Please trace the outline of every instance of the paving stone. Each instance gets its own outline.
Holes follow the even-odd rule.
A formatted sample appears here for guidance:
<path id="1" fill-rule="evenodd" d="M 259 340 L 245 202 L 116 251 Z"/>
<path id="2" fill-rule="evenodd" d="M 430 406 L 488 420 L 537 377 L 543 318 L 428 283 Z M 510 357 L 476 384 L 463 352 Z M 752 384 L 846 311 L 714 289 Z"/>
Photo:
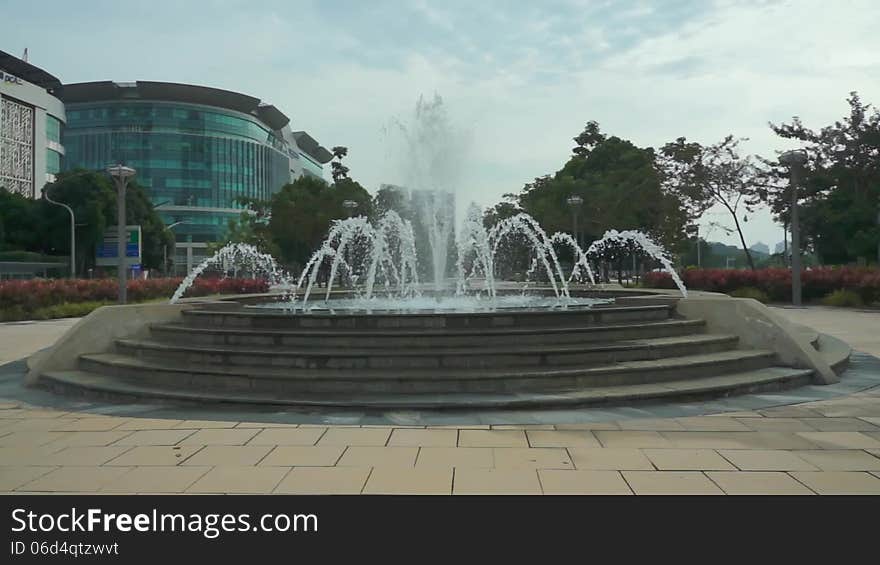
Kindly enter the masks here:
<path id="1" fill-rule="evenodd" d="M 398 467 L 374 468 L 363 490 L 363 494 L 421 494 L 447 495 L 451 494 L 453 474 L 453 468 L 428 467 L 402 468 Z"/>
<path id="2" fill-rule="evenodd" d="M 770 417 L 768 418 L 745 418 L 738 420 L 752 430 L 759 431 L 777 431 L 788 432 L 812 431 L 816 430 L 802 420 L 797 418 L 777 417 Z"/>
<path id="3" fill-rule="evenodd" d="M 394 429 L 388 442 L 388 446 L 456 447 L 458 438 L 458 430 L 424 429 Z"/>
<path id="4" fill-rule="evenodd" d="M 643 452 L 658 470 L 667 470 L 671 471 L 678 470 L 735 470 L 734 466 L 714 451 L 710 449 L 688 449 L 673 448 L 669 449 L 642 449 Z"/>
<path id="5" fill-rule="evenodd" d="M 556 424 L 554 428 L 557 430 L 620 430 L 619 425 L 613 421 L 606 421 L 604 422 L 591 422 L 567 424 Z"/>
<path id="6" fill-rule="evenodd" d="M 856 418 L 842 418 L 803 418 L 800 420 L 807 424 L 817 431 L 861 431 L 865 432 L 876 431 L 880 431 L 880 427 L 862 419 Z"/>
<path id="7" fill-rule="evenodd" d="M 56 446 L 73 447 L 106 446 L 114 443 L 124 438 L 133 432 L 130 431 L 105 431 L 101 432 L 64 432 L 60 438 L 52 442 L 51 445 Z"/>
<path id="8" fill-rule="evenodd" d="M 690 495 L 723 494 L 723 491 L 701 472 L 691 471 L 622 471 L 623 476 L 635 494 L 662 495 Z"/>
<path id="9" fill-rule="evenodd" d="M 201 429 L 224 428 L 235 428 L 239 422 L 233 421 L 194 420 L 185 420 L 176 425 L 175 428 L 184 429 Z"/>
<path id="10" fill-rule="evenodd" d="M 0 469 L 0 492 L 5 491 L 11 491 L 32 481 L 57 468 L 50 466 L 2 466 Z"/>
<path id="11" fill-rule="evenodd" d="M 63 433 L 58 432 L 38 431 L 17 431 L 0 437 L 0 447 L 7 447 L 20 446 L 27 447 L 44 445 L 57 440 L 63 436 Z"/>
<path id="12" fill-rule="evenodd" d="M 722 449 L 810 449 L 815 448 L 815 444 L 795 432 L 706 432 L 690 431 L 680 432 L 672 431 L 661 433 L 670 442 L 672 447 Z"/>
<path id="13" fill-rule="evenodd" d="M 505 430 L 554 430 L 555 426 L 551 424 L 519 424 L 515 425 L 507 424 L 501 424 L 497 425 L 490 425 L 490 429 Z"/>
<path id="14" fill-rule="evenodd" d="M 116 458 L 131 449 L 131 446 L 87 446 L 85 447 L 70 447 L 64 448 L 56 452 L 46 455 L 39 459 L 39 463 L 45 465 L 70 466 L 86 466 L 101 465 L 111 460 Z"/>
<path id="15" fill-rule="evenodd" d="M 391 434 L 392 429 L 374 428 L 341 428 L 334 426 L 326 431 L 317 444 L 323 446 L 385 446 Z"/>
<path id="16" fill-rule="evenodd" d="M 248 445 L 287 445 L 314 446 L 325 432 L 323 428 L 309 428 L 305 429 L 293 428 L 272 428 L 268 429 L 263 429 L 247 442 Z"/>
<path id="17" fill-rule="evenodd" d="M 179 443 L 182 445 L 244 445 L 260 431 L 253 429 L 202 429 L 184 439 Z"/>
<path id="18" fill-rule="evenodd" d="M 490 469 L 456 468 L 453 485 L 453 494 L 542 494 L 541 487 L 536 470 L 514 469 Z"/>
<path id="19" fill-rule="evenodd" d="M 518 430 L 459 430 L 458 447 L 528 447 L 528 442 L 524 431 Z"/>
<path id="20" fill-rule="evenodd" d="M 210 470 L 211 467 L 150 466 L 148 467 L 138 467 L 103 486 L 101 490 L 106 492 L 141 493 L 176 493 L 183 492 L 197 480 Z"/>
<path id="21" fill-rule="evenodd" d="M 764 471 L 754 472 L 732 471 L 711 471 L 707 473 L 711 480 L 717 484 L 725 493 L 735 495 L 810 495 L 815 493 L 784 472 L 772 472 Z"/>
<path id="22" fill-rule="evenodd" d="M 830 449 L 849 449 L 880 448 L 880 441 L 870 437 L 861 432 L 802 432 L 798 434 L 821 448 Z"/>
<path id="23" fill-rule="evenodd" d="M 600 447 L 601 445 L 591 431 L 587 430 L 561 430 L 553 431 L 529 430 L 526 433 L 530 447 Z"/>
<path id="24" fill-rule="evenodd" d="M 719 453 L 742 471 L 811 471 L 818 469 L 792 452 L 780 450 L 755 449 L 757 450 L 720 450 Z"/>
<path id="25" fill-rule="evenodd" d="M 126 418 L 105 417 L 103 418 L 82 418 L 68 421 L 64 420 L 53 420 L 56 424 L 52 431 L 71 431 L 94 432 L 118 430 L 127 420 Z"/>
<path id="26" fill-rule="evenodd" d="M 810 408 L 803 406 L 790 405 L 792 406 L 782 406 L 759 410 L 758 411 L 760 414 L 768 418 L 792 418 L 815 417 L 821 416 L 821 414 Z"/>
<path id="27" fill-rule="evenodd" d="M 129 434 L 116 442 L 114 445 L 156 446 L 172 446 L 197 433 L 193 430 L 160 429 L 156 430 L 143 430 L 127 432 Z"/>
<path id="28" fill-rule="evenodd" d="M 494 464 L 495 468 L 520 469 L 574 469 L 573 464 L 565 448 L 493 448 Z"/>
<path id="29" fill-rule="evenodd" d="M 69 466 L 59 468 L 44 475 L 22 486 L 21 490 L 36 491 L 63 492 L 94 492 L 99 490 L 104 486 L 128 472 L 132 468 L 124 467 L 103 467 Z"/>
<path id="30" fill-rule="evenodd" d="M 569 448 L 568 451 L 576 469 L 583 470 L 654 470 L 654 466 L 640 450 L 633 448 Z"/>
<path id="31" fill-rule="evenodd" d="M 297 428 L 301 425 L 294 423 L 281 423 L 259 422 L 240 422 L 234 427 L 239 428 L 263 428 L 261 429 L 270 428 Z"/>
<path id="32" fill-rule="evenodd" d="M 413 467 L 419 450 L 417 447 L 387 447 L 365 446 L 350 446 L 345 451 L 336 466 L 375 467 Z"/>
<path id="33" fill-rule="evenodd" d="M 119 426 L 118 430 L 152 430 L 171 429 L 176 427 L 183 422 L 183 420 L 175 419 L 164 419 L 142 418 L 131 418 Z"/>
<path id="34" fill-rule="evenodd" d="M 494 466 L 494 462 L 492 448 L 442 447 L 422 447 L 419 451 L 416 464 L 417 467 L 462 468 L 490 468 Z"/>
<path id="35" fill-rule="evenodd" d="M 203 448 L 180 464 L 185 465 L 204 466 L 227 465 L 234 466 L 255 465 L 269 453 L 272 448 L 268 446 L 234 446 L 212 445 Z"/>
<path id="36" fill-rule="evenodd" d="M 819 472 L 793 472 L 791 475 L 814 491 L 820 494 L 846 495 L 871 494 L 875 495 L 880 494 L 880 478 L 866 472 L 821 471 Z"/>
<path id="37" fill-rule="evenodd" d="M 47 455 L 59 451 L 64 448 L 56 446 L 52 447 L 51 444 L 44 446 L 26 446 L 0 447 L 0 466 L 10 466 L 37 465 L 44 460 Z"/>
<path id="38" fill-rule="evenodd" d="M 569 470 L 539 469 L 538 473 L 544 494 L 551 495 L 631 495 L 632 491 L 624 480 L 619 472 L 611 471 Z"/>
<path id="39" fill-rule="evenodd" d="M 269 453 L 258 465 L 263 466 L 334 466 L 340 458 L 346 448 L 339 446 L 278 446 Z"/>
<path id="40" fill-rule="evenodd" d="M 274 492 L 278 494 L 359 494 L 362 490 L 368 477 L 371 472 L 371 468 L 343 467 L 296 467 L 291 470 L 277 486 Z"/>
<path id="41" fill-rule="evenodd" d="M 864 451 L 858 450 L 827 450 L 797 451 L 795 454 L 814 465 L 823 471 L 880 471 L 880 459 Z"/>
<path id="42" fill-rule="evenodd" d="M 617 422 L 620 429 L 625 430 L 640 431 L 638 430 L 652 431 L 681 430 L 685 429 L 682 424 L 671 418 L 661 418 L 657 419 L 649 418 L 634 418 L 627 420 L 622 420 Z"/>
<path id="43" fill-rule="evenodd" d="M 188 488 L 186 492 L 201 493 L 231 493 L 254 494 L 269 493 L 273 491 L 290 469 L 285 467 L 222 466 L 217 466 L 209 471 Z"/>
<path id="44" fill-rule="evenodd" d="M 172 466 L 177 465 L 199 450 L 202 446 L 136 446 L 117 457 L 105 463 L 105 465 L 124 466 Z"/>
<path id="45" fill-rule="evenodd" d="M 604 447 L 615 448 L 619 447 L 640 448 L 663 447 L 673 447 L 669 440 L 656 431 L 595 431 L 595 435 Z M 665 432 L 668 433 L 678 433 L 676 432 Z M 678 432 L 681 433 L 690 433 L 688 432 Z"/>
<path id="46" fill-rule="evenodd" d="M 736 418 L 727 417 L 696 416 L 698 417 L 692 417 L 676 418 L 676 420 L 685 430 L 694 431 L 748 431 L 751 429 Z"/>

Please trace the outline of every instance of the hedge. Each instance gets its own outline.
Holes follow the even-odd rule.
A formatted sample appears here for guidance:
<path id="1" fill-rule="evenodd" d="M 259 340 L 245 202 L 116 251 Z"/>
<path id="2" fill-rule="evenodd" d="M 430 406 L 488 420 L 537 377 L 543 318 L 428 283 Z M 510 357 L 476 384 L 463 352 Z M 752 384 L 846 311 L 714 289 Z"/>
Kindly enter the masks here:
<path id="1" fill-rule="evenodd" d="M 791 270 L 782 268 L 767 268 L 758 270 L 710 269 L 687 269 L 680 274 L 687 289 L 729 293 L 744 287 L 751 287 L 763 291 L 771 301 L 791 301 Z M 802 271 L 802 295 L 804 300 L 818 300 L 837 290 L 850 290 L 858 294 L 866 305 L 880 301 L 880 269 L 863 267 L 819 267 Z M 644 286 L 659 288 L 676 288 L 670 274 L 663 272 L 652 272 L 646 274 L 643 279 Z"/>
<path id="2" fill-rule="evenodd" d="M 15 310 L 33 313 L 39 309 L 57 305 L 90 302 L 116 301 L 118 292 L 118 282 L 114 279 L 32 279 L 0 281 L 0 310 Z M 242 294 L 267 292 L 269 288 L 268 281 L 261 279 L 224 278 L 197 278 L 185 295 L 186 297 L 220 294 Z M 170 298 L 183 279 L 179 278 L 156 278 L 158 279 L 129 280 L 127 287 L 128 298 L 132 303 L 161 298 Z"/>

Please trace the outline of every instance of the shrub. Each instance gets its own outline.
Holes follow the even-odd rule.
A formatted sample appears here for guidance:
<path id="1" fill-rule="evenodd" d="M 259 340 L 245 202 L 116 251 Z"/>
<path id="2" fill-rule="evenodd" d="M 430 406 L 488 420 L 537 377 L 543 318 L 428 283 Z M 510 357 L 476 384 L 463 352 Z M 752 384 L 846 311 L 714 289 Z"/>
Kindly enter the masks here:
<path id="1" fill-rule="evenodd" d="M 688 269 L 682 272 L 682 279 L 688 289 L 726 293 L 731 293 L 741 288 L 750 287 L 764 292 L 770 301 L 789 301 L 791 297 L 791 270 L 782 268 L 768 268 L 759 270 L 707 269 Z M 880 269 L 861 267 L 819 267 L 805 270 L 802 275 L 802 294 L 805 301 L 818 300 L 837 290 L 850 290 L 857 294 L 865 305 L 880 301 Z M 676 288 L 670 276 L 664 272 L 651 272 L 644 275 L 644 285 L 648 287 L 663 288 Z"/>
<path id="2" fill-rule="evenodd" d="M 821 300 L 824 305 L 838 307 L 860 307 L 864 305 L 864 303 L 861 297 L 858 293 L 851 290 L 837 290 L 830 293 Z"/>
<path id="3" fill-rule="evenodd" d="M 741 298 L 750 298 L 766 304 L 769 300 L 769 298 L 765 292 L 757 288 L 751 287 L 742 287 L 730 292 L 730 297 Z"/>

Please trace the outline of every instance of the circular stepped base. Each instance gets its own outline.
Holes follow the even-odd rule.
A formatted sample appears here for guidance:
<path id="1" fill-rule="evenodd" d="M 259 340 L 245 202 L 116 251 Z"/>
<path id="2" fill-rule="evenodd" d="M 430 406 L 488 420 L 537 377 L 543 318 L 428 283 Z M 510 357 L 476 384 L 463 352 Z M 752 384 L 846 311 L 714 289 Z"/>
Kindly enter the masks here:
<path id="1" fill-rule="evenodd" d="M 119 339 L 113 351 L 81 355 L 78 370 L 46 373 L 42 379 L 43 385 L 58 390 L 111 397 L 298 406 L 394 409 L 418 408 L 443 409 L 542 407 L 613 404 L 725 395 L 757 390 L 771 390 L 807 383 L 812 372 L 775 366 L 778 360 L 771 350 L 738 349 L 738 336 L 707 334 L 704 321 L 675 318 L 674 301 L 658 304 L 623 303 L 587 309 L 424 314 L 286 314 L 250 308 L 184 310 L 180 323 L 154 325 L 148 337 Z"/>

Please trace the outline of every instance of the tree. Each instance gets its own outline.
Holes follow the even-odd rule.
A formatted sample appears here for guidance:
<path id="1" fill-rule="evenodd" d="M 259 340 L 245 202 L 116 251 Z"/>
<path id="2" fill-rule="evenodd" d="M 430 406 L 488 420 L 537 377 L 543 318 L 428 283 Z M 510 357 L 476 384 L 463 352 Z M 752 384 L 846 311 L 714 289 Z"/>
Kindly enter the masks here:
<path id="1" fill-rule="evenodd" d="M 745 140 L 728 135 L 721 141 L 709 146 L 690 143 L 683 136 L 674 142 L 667 144 L 661 149 L 661 169 L 664 173 L 664 182 L 668 193 L 676 195 L 685 203 L 687 216 L 696 217 L 713 205 L 720 205 L 730 213 L 750 268 L 755 268 L 753 259 L 746 243 L 739 214 L 742 209 L 751 214 L 754 208 L 754 193 L 759 173 L 750 156 L 741 156 L 738 143 Z M 742 221 L 747 221 L 745 214 Z"/>
<path id="2" fill-rule="evenodd" d="M 809 160 L 798 195 L 803 207 L 802 219 L 804 240 L 811 243 L 822 261 L 845 263 L 874 257 L 880 263 L 880 110 L 862 101 L 856 92 L 851 92 L 847 100 L 850 114 L 818 131 L 807 128 L 797 116 L 788 124 L 770 124 L 771 129 L 782 138 L 796 140 L 805 145 Z M 783 209 L 781 192 L 769 190 L 761 194 L 762 199 L 778 209 Z"/>
<path id="3" fill-rule="evenodd" d="M 348 172 L 349 174 L 350 169 L 342 164 L 342 159 L 347 156 L 348 150 L 345 146 L 336 146 L 332 148 L 332 152 L 334 159 L 331 163 L 331 175 L 335 183 L 349 179 Z"/>
<path id="4" fill-rule="evenodd" d="M 272 214 L 271 201 L 262 200 L 248 197 L 239 197 L 234 200 L 245 208 L 237 219 L 229 219 L 228 228 L 224 243 L 214 245 L 218 249 L 229 243 L 243 243 L 255 246 L 260 252 L 277 256 L 278 250 L 269 227 Z"/>

